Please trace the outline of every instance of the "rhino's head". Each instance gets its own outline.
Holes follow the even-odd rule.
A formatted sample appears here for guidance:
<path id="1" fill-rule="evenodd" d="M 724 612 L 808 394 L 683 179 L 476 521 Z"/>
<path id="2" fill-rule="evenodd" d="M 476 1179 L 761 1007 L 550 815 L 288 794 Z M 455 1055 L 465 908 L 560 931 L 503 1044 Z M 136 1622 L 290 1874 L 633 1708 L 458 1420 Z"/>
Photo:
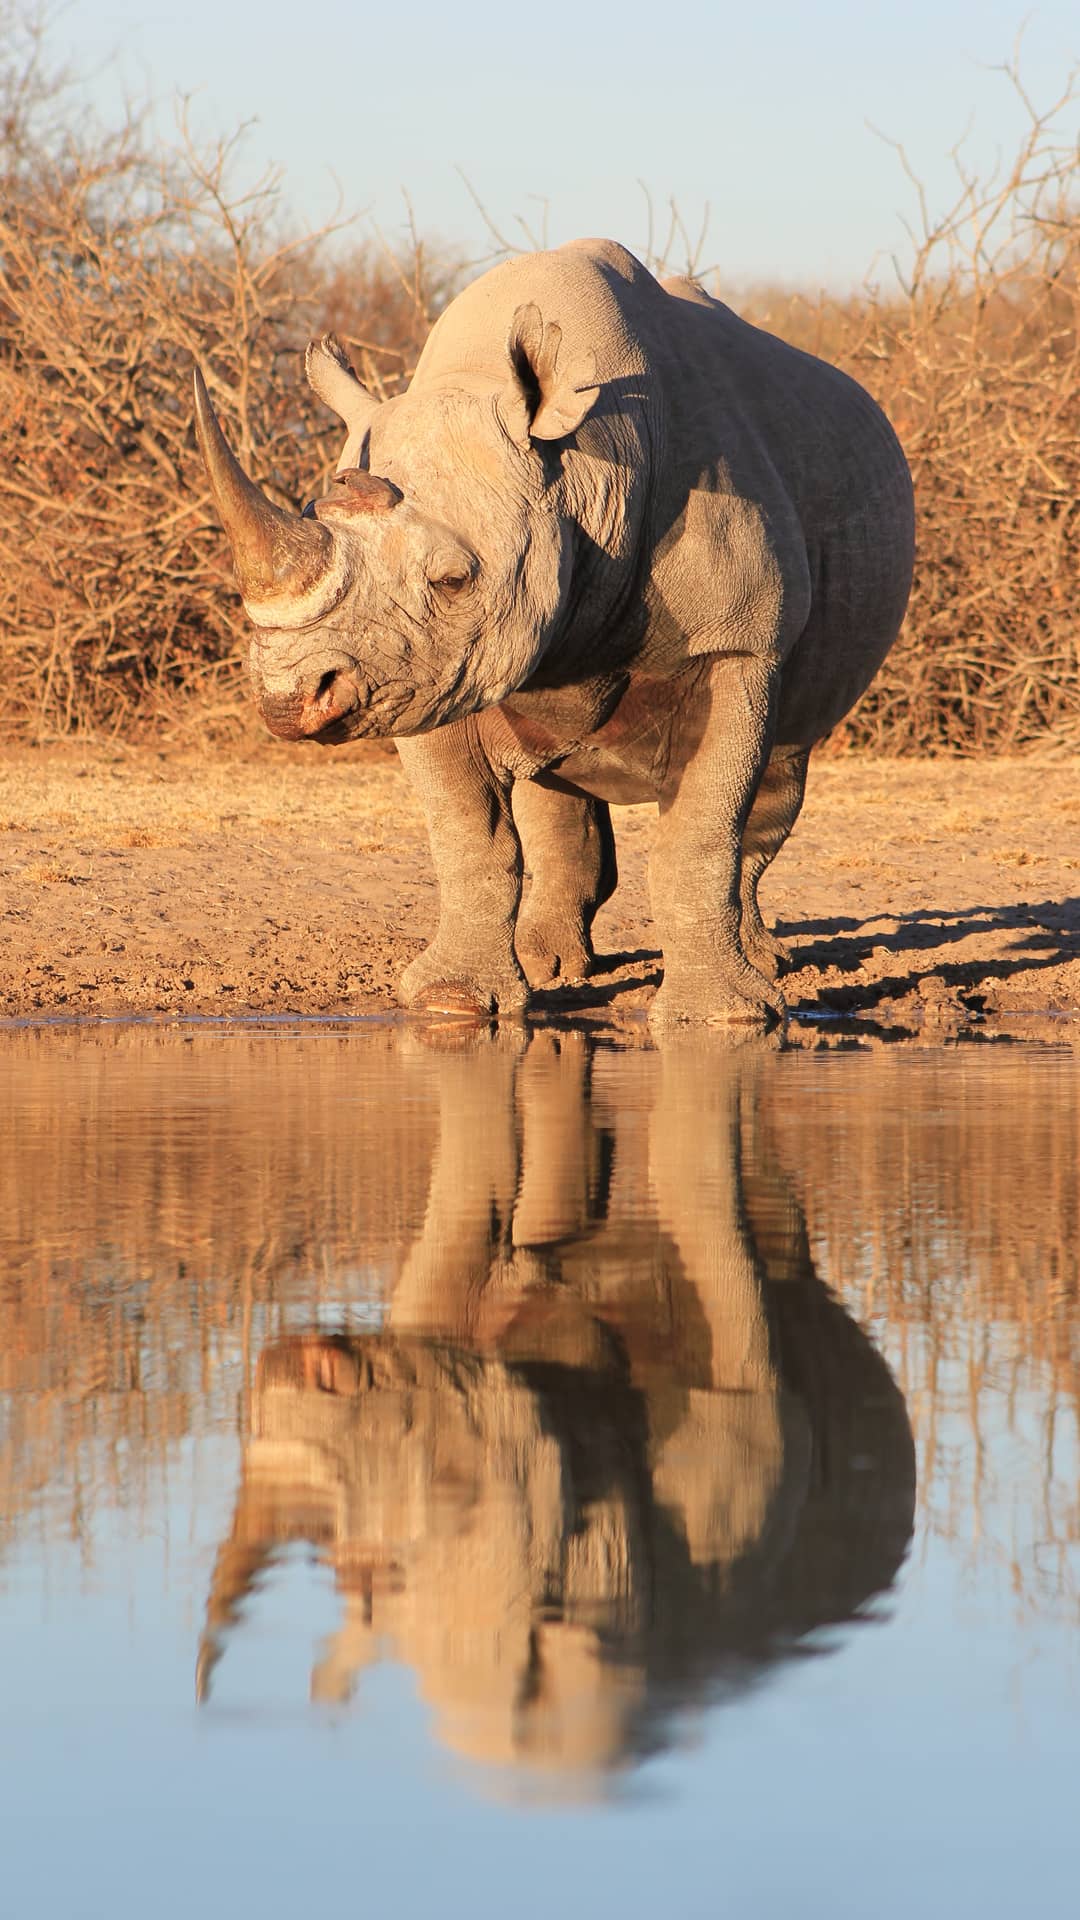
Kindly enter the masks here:
<path id="1" fill-rule="evenodd" d="M 313 389 L 344 418 L 349 432 L 333 495 L 292 516 L 271 502 L 240 468 L 224 439 L 199 372 L 195 372 L 196 426 L 216 504 L 230 539 L 244 605 L 255 629 L 249 664 L 258 707 L 272 732 L 287 738 L 320 737 L 326 740 L 420 732 L 501 701 L 534 673 L 560 623 L 573 571 L 573 525 L 562 510 L 539 444 L 570 435 L 590 411 L 599 392 L 591 363 L 560 360 L 561 332 L 529 304 L 515 312 L 499 380 L 486 371 L 419 383 L 407 394 L 380 405 L 360 384 L 332 335 L 308 347 L 307 370 Z"/>

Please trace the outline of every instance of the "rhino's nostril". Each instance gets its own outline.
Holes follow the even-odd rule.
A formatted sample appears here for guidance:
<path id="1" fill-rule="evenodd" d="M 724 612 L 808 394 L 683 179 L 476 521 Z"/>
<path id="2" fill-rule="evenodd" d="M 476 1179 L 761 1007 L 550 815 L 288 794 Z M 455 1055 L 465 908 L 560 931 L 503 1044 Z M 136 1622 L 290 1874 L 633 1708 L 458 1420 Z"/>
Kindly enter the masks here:
<path id="1" fill-rule="evenodd" d="M 338 677 L 337 669 L 329 669 L 321 677 L 315 691 L 315 701 L 320 702 L 325 700 L 331 695 Z"/>

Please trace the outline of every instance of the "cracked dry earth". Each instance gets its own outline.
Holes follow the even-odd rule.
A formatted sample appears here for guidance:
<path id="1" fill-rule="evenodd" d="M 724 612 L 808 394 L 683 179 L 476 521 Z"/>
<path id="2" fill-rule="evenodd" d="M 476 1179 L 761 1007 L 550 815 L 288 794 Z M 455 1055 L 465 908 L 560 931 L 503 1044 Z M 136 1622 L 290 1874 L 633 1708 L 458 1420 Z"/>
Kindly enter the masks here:
<path id="1" fill-rule="evenodd" d="M 5 1018 L 384 1013 L 394 1008 L 394 980 L 434 927 L 436 896 L 421 816 L 392 750 L 366 745 L 338 750 L 247 744 L 216 752 L 71 746 L 8 750 L 0 767 L 0 1015 Z M 1060 761 L 919 762 L 826 758 L 813 763 L 805 813 L 763 888 L 763 899 L 794 955 L 784 991 L 793 1013 L 837 1015 L 873 1036 L 945 1036 L 1007 1029 L 1080 1040 L 1080 788 L 1074 764 Z M 655 809 L 615 809 L 622 882 L 595 928 L 601 964 L 590 982 L 537 996 L 539 1015 L 587 1017 L 606 1026 L 638 1021 L 659 979 L 659 959 L 647 906 L 646 861 Z"/>

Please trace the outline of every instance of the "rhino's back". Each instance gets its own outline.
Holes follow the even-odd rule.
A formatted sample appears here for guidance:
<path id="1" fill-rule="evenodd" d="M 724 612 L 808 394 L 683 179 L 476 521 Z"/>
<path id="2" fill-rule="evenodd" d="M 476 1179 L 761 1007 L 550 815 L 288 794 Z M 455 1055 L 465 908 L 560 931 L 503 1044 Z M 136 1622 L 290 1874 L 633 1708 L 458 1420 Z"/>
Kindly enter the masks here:
<path id="1" fill-rule="evenodd" d="M 507 374 L 506 340 L 516 308 L 532 302 L 561 329 L 567 354 L 593 354 L 598 381 L 609 386 L 617 404 L 640 406 L 666 430 L 667 460 L 686 472 L 653 476 L 658 485 L 681 482 L 696 468 L 703 484 L 722 470 L 746 497 L 760 497 L 777 476 L 807 533 L 816 539 L 866 508 L 868 500 L 910 514 L 910 480 L 903 454 L 887 419 L 864 389 L 840 370 L 751 325 L 687 278 L 659 282 L 628 250 L 609 240 L 580 240 L 556 249 L 513 257 L 470 283 L 440 315 L 421 354 L 413 384 L 419 389 L 460 378 L 501 385 Z"/>
<path id="2" fill-rule="evenodd" d="M 703 386 L 712 404 L 715 439 L 735 451 L 741 432 L 760 442 L 783 481 L 805 529 L 821 535 L 864 507 L 868 496 L 899 505 L 910 498 L 910 478 L 904 454 L 886 416 L 865 389 L 842 370 L 749 323 L 690 280 L 677 277 L 661 284 L 673 303 L 672 330 L 684 376 L 669 375 L 667 391 L 677 406 L 687 388 Z"/>
<path id="3" fill-rule="evenodd" d="M 681 462 L 728 466 L 738 486 L 752 496 L 759 485 L 762 452 L 777 471 L 803 521 L 821 529 L 841 519 L 870 490 L 904 489 L 907 467 L 891 427 L 868 393 L 841 371 L 746 322 L 688 278 L 659 282 L 627 249 L 609 240 L 582 239 L 550 251 L 522 254 L 502 263 L 467 285 L 439 317 L 421 354 L 413 384 L 419 388 L 465 375 L 501 385 L 507 374 L 506 341 L 515 310 L 531 302 L 562 330 L 564 353 L 594 355 L 597 379 L 630 405 L 637 402 L 670 425 L 670 448 Z"/>

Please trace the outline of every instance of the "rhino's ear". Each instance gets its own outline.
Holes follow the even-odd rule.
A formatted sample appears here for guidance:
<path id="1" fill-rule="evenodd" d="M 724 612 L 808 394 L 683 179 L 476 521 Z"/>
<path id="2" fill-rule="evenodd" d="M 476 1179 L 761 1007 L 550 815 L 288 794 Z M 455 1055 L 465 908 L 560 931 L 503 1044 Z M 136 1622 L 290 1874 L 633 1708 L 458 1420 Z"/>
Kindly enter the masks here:
<path id="1" fill-rule="evenodd" d="M 308 381 L 316 395 L 344 421 L 349 431 L 350 442 L 365 435 L 380 403 L 361 383 L 353 369 L 344 348 L 333 333 L 329 333 L 309 343 L 305 355 L 305 368 Z"/>
<path id="2" fill-rule="evenodd" d="M 554 322 L 545 323 L 538 307 L 532 303 L 519 306 L 514 315 L 506 343 L 511 375 L 499 399 L 500 414 L 509 436 L 519 445 L 526 446 L 531 439 L 557 440 L 572 434 L 586 418 L 600 394 L 592 352 L 571 356 L 561 351 L 562 329 Z"/>

